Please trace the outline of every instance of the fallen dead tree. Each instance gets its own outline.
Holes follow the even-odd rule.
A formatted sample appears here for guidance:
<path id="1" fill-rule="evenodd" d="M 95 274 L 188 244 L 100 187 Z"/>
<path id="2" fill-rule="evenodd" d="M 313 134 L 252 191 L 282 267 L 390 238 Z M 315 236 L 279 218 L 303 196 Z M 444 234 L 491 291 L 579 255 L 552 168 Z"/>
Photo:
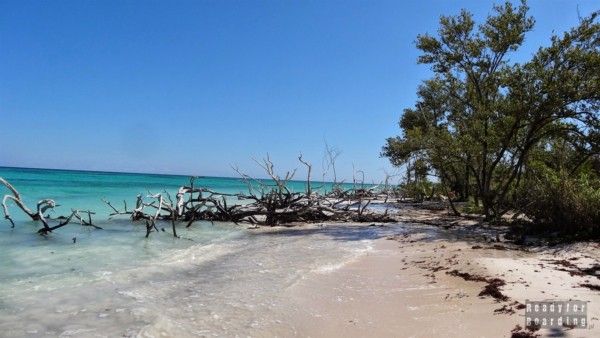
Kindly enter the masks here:
<path id="1" fill-rule="evenodd" d="M 307 185 L 305 192 L 295 192 L 289 189 L 290 183 L 296 171 L 289 171 L 282 177 L 276 174 L 271 159 L 267 156 L 264 160 L 255 162 L 266 172 L 270 179 L 269 183 L 253 178 L 234 168 L 247 186 L 247 193 L 228 194 L 215 191 L 207 188 L 194 186 L 194 178 L 190 178 L 190 184 L 179 188 L 174 200 L 166 191 L 160 194 L 137 195 L 134 209 L 128 210 L 125 200 L 121 211 L 108 201 L 104 201 L 112 211 L 110 216 L 127 215 L 133 221 L 144 221 L 146 225 L 146 237 L 153 231 L 159 232 L 156 221 L 170 221 L 172 226 L 172 234 L 177 237 L 175 222 L 184 222 L 188 228 L 196 221 L 217 221 L 249 224 L 253 226 L 271 226 L 330 221 L 349 222 L 391 222 L 395 221 L 386 212 L 382 213 L 371 212 L 368 208 L 374 193 L 367 189 L 344 191 L 338 188 L 324 194 L 312 189 L 310 179 L 311 165 L 299 156 L 299 161 L 308 168 Z"/>
<path id="2" fill-rule="evenodd" d="M 72 222 L 75 218 L 82 226 L 90 226 L 100 230 L 101 228 L 93 224 L 92 219 L 94 212 L 87 210 L 80 210 L 72 209 L 70 216 L 60 216 L 53 219 L 45 213 L 52 211 L 58 206 L 54 200 L 50 199 L 43 199 L 37 202 L 35 212 L 30 209 L 24 202 L 20 193 L 8 182 L 4 178 L 0 177 L 0 184 L 4 185 L 12 194 L 5 194 L 2 200 L 2 206 L 4 218 L 8 220 L 14 229 L 15 224 L 9 212 L 8 202 L 11 202 L 24 212 L 31 220 L 40 222 L 43 227 L 38 230 L 39 234 L 45 235 Z M 59 222 L 56 224 L 51 224 L 51 220 Z"/>
<path id="3" fill-rule="evenodd" d="M 184 224 L 189 228 L 195 221 L 228 222 L 258 226 L 271 226 L 330 221 L 341 222 L 395 222 L 386 212 L 375 212 L 367 208 L 378 195 L 374 187 L 366 188 L 361 182 L 361 188 L 342 189 L 342 184 L 334 182 L 332 190 L 326 192 L 323 187 L 312 188 L 311 183 L 311 173 L 312 165 L 303 159 L 301 154 L 298 159 L 307 169 L 306 189 L 302 192 L 291 191 L 290 183 L 297 171 L 289 171 L 282 177 L 275 172 L 273 162 L 268 158 L 256 162 L 269 177 L 268 181 L 255 179 L 234 168 L 247 185 L 247 192 L 232 194 L 219 192 L 203 187 L 195 187 L 195 177 L 190 178 L 189 185 L 180 187 L 174 198 L 166 191 L 159 193 L 138 194 L 131 209 L 123 200 L 123 208 L 119 209 L 108 200 L 102 200 L 111 209 L 109 217 L 128 216 L 131 222 L 144 222 L 147 237 L 153 232 L 166 231 L 158 226 L 158 222 L 170 222 L 173 236 L 178 237 L 176 224 Z M 4 179 L 0 178 L 0 182 L 12 193 L 4 196 L 2 203 L 5 218 L 15 227 L 7 203 L 12 202 L 34 221 L 39 221 L 43 227 L 37 231 L 44 235 L 75 221 L 81 225 L 102 229 L 92 223 L 93 211 L 72 210 L 70 215 L 52 218 L 46 213 L 58 206 L 53 199 L 43 199 L 38 202 L 34 211 L 27 207 L 18 191 Z"/>

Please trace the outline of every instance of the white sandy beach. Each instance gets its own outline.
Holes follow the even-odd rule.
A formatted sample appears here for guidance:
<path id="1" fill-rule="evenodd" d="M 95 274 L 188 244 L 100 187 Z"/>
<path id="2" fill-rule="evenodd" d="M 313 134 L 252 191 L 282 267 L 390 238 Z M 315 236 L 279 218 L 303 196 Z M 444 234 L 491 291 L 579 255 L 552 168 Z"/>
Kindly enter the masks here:
<path id="1" fill-rule="evenodd" d="M 58 247 L 47 257 L 38 257 L 45 249 L 39 248 L 18 259 L 32 260 L 31 265 L 50 264 L 76 268 L 57 274 L 19 279 L 2 286 L 2 306 L 1 335 L 9 337 L 209 337 L 232 336 L 267 337 L 462 337 L 509 337 L 516 325 L 525 326 L 524 310 L 518 306 L 528 300 L 589 300 L 589 329 L 574 329 L 563 332 L 540 331 L 536 333 L 547 335 L 563 334 L 569 337 L 599 337 L 600 293 L 579 284 L 598 285 L 598 277 L 576 273 L 599 262 L 598 243 L 583 243 L 524 251 L 506 242 L 489 242 L 501 229 L 471 227 L 473 220 L 448 218 L 446 212 L 404 208 L 394 216 L 406 223 L 386 224 L 321 224 L 240 230 L 209 225 L 190 230 L 189 235 L 211 231 L 225 231 L 221 240 L 154 255 L 120 268 L 87 273 L 82 264 L 104 258 L 104 251 L 92 252 L 84 237 L 78 247 Z M 509 299 L 504 301 L 478 296 L 488 283 L 463 279 L 466 274 L 485 279 L 498 278 L 507 283 L 498 290 Z M 128 259 L 117 255 L 112 265 Z M 143 245 L 150 247 L 159 244 L 150 241 Z"/>
<path id="2" fill-rule="evenodd" d="M 459 226 L 446 230 L 428 225 L 414 223 L 403 229 L 401 234 L 383 236 L 369 240 L 369 246 L 351 258 L 347 257 L 337 264 L 326 265 L 314 270 L 277 292 L 278 302 L 265 313 L 253 313 L 258 318 L 269 316 L 271 320 L 255 319 L 255 323 L 268 323 L 221 333 L 265 337 L 276 336 L 322 337 L 510 337 L 516 325 L 525 326 L 525 311 L 522 307 L 526 300 L 589 300 L 588 318 L 589 329 L 541 330 L 534 333 L 544 336 L 595 337 L 599 335 L 600 293 L 580 286 L 583 282 L 597 284 L 598 276 L 572 276 L 558 261 L 566 260 L 583 269 L 598 264 L 598 243 L 582 243 L 551 248 L 535 248 L 526 252 L 506 243 L 485 243 L 481 234 L 495 231 Z M 509 299 L 504 301 L 478 296 L 487 282 L 470 281 L 447 273 L 453 270 L 487 278 L 500 278 L 507 283 L 498 289 Z M 329 225 L 322 227 L 307 225 L 303 227 L 261 230 L 274 234 L 281 230 L 288 235 L 296 231 L 302 233 L 310 229 L 326 232 Z M 410 214 L 402 213 L 407 218 L 432 220 L 443 213 L 420 210 L 413 210 Z M 394 225 L 345 225 L 354 229 L 394 228 Z M 296 252 L 299 260 L 305 253 Z"/>
<path id="3" fill-rule="evenodd" d="M 595 337 L 599 335 L 598 320 L 600 313 L 600 293 L 577 285 L 597 278 L 570 276 L 568 272 L 557 271 L 555 265 L 549 264 L 547 260 L 577 258 L 578 265 L 586 266 L 598 262 L 597 245 L 579 245 L 556 252 L 548 249 L 533 253 L 492 249 L 486 249 L 489 245 L 483 244 L 484 249 L 471 249 L 473 242 L 457 240 L 430 240 L 417 235 L 389 240 L 377 240 L 373 251 L 348 264 L 328 273 L 311 276 L 289 290 L 290 301 L 299 304 L 303 311 L 292 317 L 299 336 L 324 337 L 362 337 L 366 336 L 395 337 L 510 337 L 512 329 L 517 325 L 524 326 L 524 310 L 510 305 L 515 301 L 555 299 L 560 300 L 580 299 L 590 301 L 588 314 L 591 330 L 576 329 L 563 332 L 567 337 Z M 451 276 L 445 272 L 453 269 L 473 274 L 503 278 L 507 284 L 500 289 L 511 300 L 498 302 L 491 298 L 477 297 L 486 283 L 466 281 L 459 277 Z M 493 312 L 505 305 L 510 307 L 516 312 L 512 314 Z M 448 270 L 431 271 L 437 267 Z M 412 243 L 415 237 L 422 239 Z M 547 330 L 540 334 L 551 334 Z"/>

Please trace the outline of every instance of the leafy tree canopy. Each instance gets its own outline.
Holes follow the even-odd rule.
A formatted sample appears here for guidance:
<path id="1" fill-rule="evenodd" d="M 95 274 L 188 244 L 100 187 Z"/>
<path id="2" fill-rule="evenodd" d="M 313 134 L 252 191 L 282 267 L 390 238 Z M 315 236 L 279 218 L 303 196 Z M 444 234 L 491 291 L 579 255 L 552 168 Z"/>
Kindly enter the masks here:
<path id="1" fill-rule="evenodd" d="M 568 143 L 582 162 L 591 161 L 600 148 L 600 25 L 597 12 L 580 20 L 579 25 L 560 36 L 552 36 L 549 46 L 539 48 L 530 60 L 522 64 L 510 61 L 509 56 L 521 46 L 527 33 L 534 27 L 535 20 L 529 15 L 525 1 L 516 6 L 509 2 L 494 7 L 493 13 L 482 24 L 476 25 L 470 12 L 464 10 L 458 15 L 441 17 L 439 30 L 435 36 L 427 34 L 417 36 L 417 48 L 423 52 L 417 62 L 431 65 L 434 75 L 418 88 L 418 100 L 414 107 L 405 109 L 400 120 L 401 135 L 387 139 L 382 153 L 395 165 L 402 165 L 417 159 L 427 162 L 432 175 L 437 175 L 442 183 L 458 193 L 464 200 L 472 193 L 477 201 L 481 201 L 485 215 L 489 218 L 498 217 L 514 206 L 513 201 L 531 162 L 539 149 L 559 140 Z"/>

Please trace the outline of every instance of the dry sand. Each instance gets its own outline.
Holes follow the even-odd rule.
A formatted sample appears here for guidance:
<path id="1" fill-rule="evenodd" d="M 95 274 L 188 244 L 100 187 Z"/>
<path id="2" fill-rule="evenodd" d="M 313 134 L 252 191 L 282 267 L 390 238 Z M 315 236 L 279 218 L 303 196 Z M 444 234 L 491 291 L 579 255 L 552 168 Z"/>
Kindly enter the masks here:
<path id="1" fill-rule="evenodd" d="M 580 270 L 600 263 L 597 243 L 586 243 L 526 251 L 514 250 L 508 243 L 487 243 L 484 238 L 495 238 L 493 230 L 482 230 L 460 226 L 438 231 L 424 230 L 417 223 L 408 234 L 375 240 L 374 250 L 344 265 L 309 275 L 285 291 L 291 309 L 300 309 L 284 315 L 299 337 L 509 337 L 516 325 L 524 326 L 524 309 L 520 308 L 526 300 L 569 300 L 573 299 L 590 301 L 588 311 L 589 329 L 540 330 L 535 333 L 543 336 L 600 337 L 600 293 L 578 285 L 583 283 L 600 284 L 600 276 L 578 276 Z M 507 283 L 498 289 L 509 299 L 504 301 L 478 296 L 488 283 L 480 281 L 470 281 L 448 273 L 452 270 L 486 278 L 500 278 Z M 422 218 L 439 218 L 439 213 L 418 210 L 417 215 Z M 508 311 L 498 312 L 502 308 Z"/>

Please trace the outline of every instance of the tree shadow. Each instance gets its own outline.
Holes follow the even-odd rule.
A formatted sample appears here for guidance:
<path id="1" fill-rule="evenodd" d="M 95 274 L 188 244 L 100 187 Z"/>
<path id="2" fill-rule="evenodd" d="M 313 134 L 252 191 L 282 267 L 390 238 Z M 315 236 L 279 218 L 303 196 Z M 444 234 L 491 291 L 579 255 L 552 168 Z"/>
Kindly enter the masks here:
<path id="1" fill-rule="evenodd" d="M 288 236 L 292 237 L 301 236 L 325 236 L 337 241 L 352 241 L 373 240 L 400 235 L 421 235 L 417 241 L 428 242 L 432 242 L 441 240 L 455 242 L 464 242 L 475 245 L 487 242 L 493 242 L 504 230 L 499 228 L 472 226 L 467 227 L 463 226 L 452 227 L 447 229 L 438 226 L 415 223 L 400 223 L 372 224 L 339 224 L 305 227 L 299 226 L 280 229 L 274 229 L 271 231 L 265 231 L 249 232 L 253 236 Z"/>

